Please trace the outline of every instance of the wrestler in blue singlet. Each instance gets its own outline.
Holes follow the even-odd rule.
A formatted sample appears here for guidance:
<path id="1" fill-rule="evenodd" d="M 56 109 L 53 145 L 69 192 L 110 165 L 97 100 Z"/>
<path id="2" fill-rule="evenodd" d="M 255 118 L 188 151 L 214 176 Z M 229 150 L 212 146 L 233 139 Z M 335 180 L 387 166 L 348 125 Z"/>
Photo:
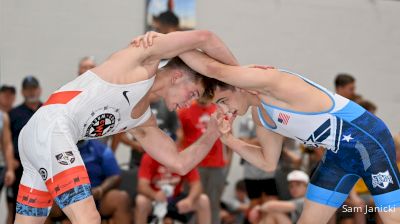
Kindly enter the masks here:
<path id="1" fill-rule="evenodd" d="M 279 134 L 302 141 L 304 144 L 317 147 L 321 146 L 327 149 L 324 156 L 311 179 L 306 196 L 309 200 L 334 207 L 340 207 L 344 202 L 353 186 L 359 178 L 363 179 L 373 196 L 376 206 L 383 208 L 400 206 L 399 173 L 396 163 L 395 147 L 392 136 L 385 124 L 378 118 L 355 103 L 337 94 L 332 93 L 325 88 L 297 74 L 284 70 L 280 71 L 299 76 L 305 81 L 319 89 L 328 95 L 332 101 L 332 106 L 329 110 L 320 112 L 301 112 L 289 110 L 262 103 L 262 108 L 258 108 L 259 112 L 259 118 L 264 127 Z M 260 115 L 263 108 L 274 124 L 270 124 Z"/>

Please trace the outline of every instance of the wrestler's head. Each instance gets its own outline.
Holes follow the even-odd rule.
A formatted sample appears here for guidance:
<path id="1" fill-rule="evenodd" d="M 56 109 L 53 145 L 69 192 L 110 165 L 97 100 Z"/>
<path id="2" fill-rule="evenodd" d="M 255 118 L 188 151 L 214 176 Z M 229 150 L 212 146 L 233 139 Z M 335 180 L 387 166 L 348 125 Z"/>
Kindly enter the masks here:
<path id="1" fill-rule="evenodd" d="M 205 88 L 204 93 L 202 97 L 203 98 L 210 100 L 218 105 L 225 114 L 230 114 L 234 116 L 239 115 L 244 115 L 247 111 L 251 105 L 248 99 L 249 92 L 243 89 L 229 85 L 216 79 L 204 77 L 203 81 Z"/>
<path id="2" fill-rule="evenodd" d="M 181 108 L 188 107 L 192 101 L 199 98 L 204 92 L 203 76 L 199 74 L 186 65 L 179 57 L 175 57 L 170 60 L 165 66 L 160 69 L 160 76 L 166 76 L 167 86 L 163 94 L 164 101 L 170 111 L 175 110 Z"/>

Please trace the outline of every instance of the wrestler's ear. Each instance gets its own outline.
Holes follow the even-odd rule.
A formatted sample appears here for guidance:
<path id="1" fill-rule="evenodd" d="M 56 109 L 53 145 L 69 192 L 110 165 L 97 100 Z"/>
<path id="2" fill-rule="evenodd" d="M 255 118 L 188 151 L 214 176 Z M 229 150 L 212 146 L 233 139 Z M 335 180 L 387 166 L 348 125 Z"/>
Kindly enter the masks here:
<path id="1" fill-rule="evenodd" d="M 171 83 L 174 84 L 181 78 L 183 77 L 183 75 L 182 71 L 178 70 L 174 70 L 173 73 L 171 80 Z"/>

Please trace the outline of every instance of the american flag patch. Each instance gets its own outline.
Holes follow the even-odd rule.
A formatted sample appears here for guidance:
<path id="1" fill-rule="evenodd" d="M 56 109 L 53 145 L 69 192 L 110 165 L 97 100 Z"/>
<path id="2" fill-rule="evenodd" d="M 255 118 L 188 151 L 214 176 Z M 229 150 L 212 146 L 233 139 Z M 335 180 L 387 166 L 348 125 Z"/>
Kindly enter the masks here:
<path id="1" fill-rule="evenodd" d="M 282 124 L 287 125 L 289 121 L 290 117 L 289 115 L 283 113 L 279 113 L 278 118 L 278 122 L 280 122 Z"/>

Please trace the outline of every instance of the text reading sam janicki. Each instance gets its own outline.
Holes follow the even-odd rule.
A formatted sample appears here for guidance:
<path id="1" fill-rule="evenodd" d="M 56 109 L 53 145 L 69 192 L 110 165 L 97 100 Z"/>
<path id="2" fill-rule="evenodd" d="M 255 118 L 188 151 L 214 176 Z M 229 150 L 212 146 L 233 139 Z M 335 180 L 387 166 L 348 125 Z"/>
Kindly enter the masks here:
<path id="1" fill-rule="evenodd" d="M 363 208 L 362 206 L 356 207 L 350 206 L 343 204 L 345 205 L 342 205 L 343 212 L 363 212 L 364 214 L 376 212 L 395 212 L 396 206 L 375 206 L 377 207 L 365 205 Z"/>

